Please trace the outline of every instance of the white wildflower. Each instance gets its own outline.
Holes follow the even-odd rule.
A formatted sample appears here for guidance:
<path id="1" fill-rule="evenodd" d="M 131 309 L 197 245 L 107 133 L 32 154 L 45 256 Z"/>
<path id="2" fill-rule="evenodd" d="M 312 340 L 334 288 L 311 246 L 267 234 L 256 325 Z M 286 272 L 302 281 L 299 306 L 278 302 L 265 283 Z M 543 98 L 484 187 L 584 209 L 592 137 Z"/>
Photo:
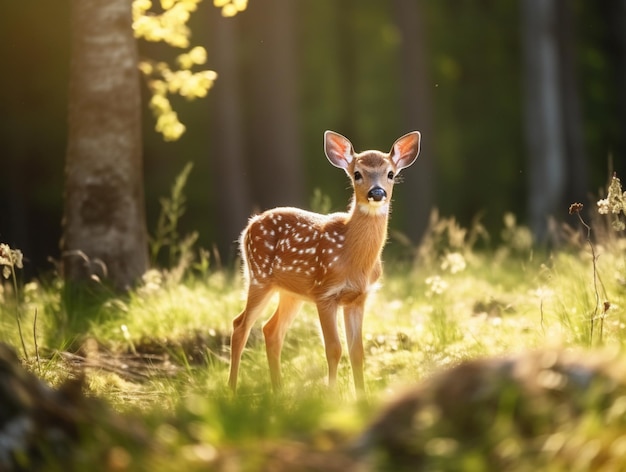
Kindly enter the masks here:
<path id="1" fill-rule="evenodd" d="M 466 267 L 466 262 L 464 257 L 461 253 L 457 252 L 452 252 L 445 255 L 441 264 L 441 269 L 445 271 L 449 270 L 451 274 L 455 274 L 463 271 Z"/>
<path id="2" fill-rule="evenodd" d="M 142 295 L 149 295 L 158 291 L 162 287 L 163 283 L 163 275 L 159 270 L 151 269 L 142 275 L 142 285 L 138 288 L 138 292 Z"/>
<path id="3" fill-rule="evenodd" d="M 608 199 L 602 199 L 597 202 L 598 209 L 598 213 L 601 214 L 608 214 L 609 212 L 609 204 Z"/>
<path id="4" fill-rule="evenodd" d="M 447 289 L 449 285 L 448 282 L 443 279 L 440 276 L 436 275 L 434 276 L 428 277 L 425 281 L 428 288 L 426 295 L 430 297 L 443 294 Z"/>
<path id="5" fill-rule="evenodd" d="M 2 273 L 4 278 L 8 279 L 12 274 L 15 268 L 23 268 L 23 256 L 21 251 L 17 250 L 11 249 L 9 245 L 2 243 L 0 246 L 0 266 L 3 266 Z"/>

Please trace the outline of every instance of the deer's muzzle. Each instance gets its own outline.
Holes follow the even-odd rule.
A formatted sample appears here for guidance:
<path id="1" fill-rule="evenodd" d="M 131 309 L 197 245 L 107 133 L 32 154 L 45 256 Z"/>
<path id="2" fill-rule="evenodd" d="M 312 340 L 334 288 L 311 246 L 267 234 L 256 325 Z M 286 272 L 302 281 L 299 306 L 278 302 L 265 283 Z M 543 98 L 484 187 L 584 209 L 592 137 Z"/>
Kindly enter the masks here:
<path id="1" fill-rule="evenodd" d="M 374 201 L 379 202 L 383 200 L 387 197 L 387 194 L 385 190 L 381 187 L 377 186 L 370 189 L 367 196 L 369 201 Z"/>

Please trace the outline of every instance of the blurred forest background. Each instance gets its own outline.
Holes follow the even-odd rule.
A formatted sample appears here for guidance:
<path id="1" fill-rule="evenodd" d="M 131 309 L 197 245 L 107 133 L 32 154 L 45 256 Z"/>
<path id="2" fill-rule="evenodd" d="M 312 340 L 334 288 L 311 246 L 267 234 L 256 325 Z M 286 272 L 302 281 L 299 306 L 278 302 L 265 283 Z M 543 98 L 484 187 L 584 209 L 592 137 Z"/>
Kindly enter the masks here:
<path id="1" fill-rule="evenodd" d="M 209 54 L 207 65 L 219 75 L 207 98 L 190 102 L 175 100 L 174 105 L 187 130 L 178 142 L 165 142 L 154 130 L 154 118 L 144 106 L 144 168 L 148 229 L 153 231 L 160 208 L 159 198 L 167 194 L 174 179 L 188 161 L 195 164 L 186 189 L 188 205 L 181 232 L 198 230 L 202 247 L 217 246 L 227 262 L 236 254 L 234 242 L 252 212 L 278 205 L 310 206 L 315 188 L 331 198 L 333 211 L 345 209 L 349 195 L 346 176 L 330 166 L 323 155 L 322 134 L 328 128 L 349 136 L 357 151 L 373 148 L 387 150 L 398 136 L 418 128 L 424 138 L 419 161 L 404 173 L 404 183 L 396 191 L 391 226 L 417 243 L 433 206 L 466 224 L 479 213 L 484 223 L 496 236 L 504 213 L 510 210 L 533 229 L 539 241 L 545 241 L 548 214 L 565 220 L 568 204 L 599 193 L 613 170 L 626 177 L 626 0 L 396 0 L 385 2 L 370 0 L 251 0 L 246 11 L 227 19 L 206 0 L 190 20 L 193 44 L 205 46 Z M 0 109 L 3 125 L 0 129 L 0 240 L 24 251 L 28 275 L 53 268 L 47 258 L 59 259 L 67 134 L 70 27 L 70 0 L 5 1 L 0 21 Z M 140 55 L 163 61 L 181 53 L 167 46 L 140 42 Z M 150 96 L 143 85 L 144 101 Z"/>

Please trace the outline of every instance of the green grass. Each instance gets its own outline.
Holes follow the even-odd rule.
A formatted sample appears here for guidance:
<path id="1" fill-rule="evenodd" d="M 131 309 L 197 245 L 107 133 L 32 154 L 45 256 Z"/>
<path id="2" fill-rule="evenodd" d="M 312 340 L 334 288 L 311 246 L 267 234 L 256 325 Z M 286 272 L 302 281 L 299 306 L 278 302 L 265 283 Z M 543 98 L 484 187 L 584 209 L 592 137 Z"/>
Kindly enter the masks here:
<path id="1" fill-rule="evenodd" d="M 288 332 L 283 354 L 284 391 L 276 395 L 271 392 L 260 323 L 254 329 L 242 359 L 239 394 L 235 399 L 225 385 L 228 373 L 228 340 L 232 318 L 240 312 L 244 302 L 241 277 L 222 271 L 206 272 L 202 277 L 189 275 L 179 279 L 157 271 L 149 272 L 143 285 L 123 298 L 105 293 L 88 305 L 70 305 L 61 280 L 35 281 L 22 286 L 18 292 L 29 369 L 56 386 L 73 373 L 59 351 L 71 350 L 96 362 L 85 370 L 89 394 L 106 400 L 114 409 L 126 414 L 138 415 L 161 446 L 158 453 L 141 455 L 146 464 L 158 464 L 154 470 L 174 470 L 184 464 L 192 471 L 214 461 L 218 451 L 248 451 L 239 466 L 255 471 L 255 461 L 272 442 L 301 441 L 323 451 L 356 436 L 391 395 L 465 360 L 548 347 L 587 349 L 612 346 L 621 351 L 626 337 L 626 271 L 623 242 L 597 246 L 596 283 L 589 248 L 584 244 L 544 254 L 507 246 L 488 251 L 475 250 L 468 244 L 442 244 L 439 238 L 436 253 L 408 262 L 386 261 L 383 287 L 369 299 L 364 325 L 367 401 L 355 400 L 347 355 L 341 361 L 336 390 L 325 388 L 326 364 L 315 309 L 307 304 Z M 15 295 L 9 283 L 0 290 L 0 340 L 20 348 L 21 343 L 15 320 Z M 97 365 L 100 358 L 148 354 L 159 357 L 151 369 L 149 363 L 128 370 L 139 369 L 144 377 L 132 377 Z M 444 262 L 449 252 L 461 254 L 466 266 L 453 269 Z M 35 362 L 35 332 L 41 361 Z M 605 313 L 604 301 L 611 303 Z"/>

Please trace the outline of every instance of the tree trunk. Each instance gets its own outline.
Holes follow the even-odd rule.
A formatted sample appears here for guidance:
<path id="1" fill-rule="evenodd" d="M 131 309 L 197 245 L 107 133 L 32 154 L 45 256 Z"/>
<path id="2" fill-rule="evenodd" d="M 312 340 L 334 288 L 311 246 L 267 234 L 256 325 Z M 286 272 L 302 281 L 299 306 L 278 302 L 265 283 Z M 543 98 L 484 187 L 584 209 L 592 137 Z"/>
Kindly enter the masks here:
<path id="1" fill-rule="evenodd" d="M 400 62 L 401 109 L 403 116 L 404 132 L 419 130 L 422 134 L 420 157 L 412 170 L 405 173 L 403 177 L 406 184 L 400 190 L 403 194 L 396 209 L 401 213 L 406 222 L 404 226 L 408 236 L 415 240 L 421 238 L 428 224 L 429 216 L 433 202 L 434 172 L 434 160 L 432 143 L 434 139 L 430 86 L 428 71 L 426 35 L 423 16 L 423 1 L 407 0 L 394 0 L 395 19 L 401 33 Z"/>
<path id="2" fill-rule="evenodd" d="M 304 203 L 303 158 L 300 147 L 297 93 L 296 16 L 297 1 L 289 0 L 267 0 L 259 2 L 251 2 L 246 16 L 249 22 L 247 33 L 252 41 L 249 53 L 252 58 L 247 74 L 249 92 L 250 132 L 250 146 L 248 150 L 250 174 L 250 185 L 254 192 L 254 202 L 262 209 L 279 205 L 297 206 Z"/>
<path id="3" fill-rule="evenodd" d="M 588 171 L 585 152 L 581 101 L 579 92 L 578 75 L 576 60 L 577 55 L 576 46 L 575 23 L 572 9 L 574 4 L 569 0 L 557 0 L 557 7 L 558 33 L 560 49 L 560 84 L 564 139 L 567 179 L 565 186 L 564 197 L 561 202 L 561 210 L 565 210 L 569 203 L 584 201 L 589 190 Z"/>
<path id="4" fill-rule="evenodd" d="M 219 231 L 217 235 L 217 243 L 220 254 L 228 256 L 235 254 L 236 249 L 235 244 L 251 213 L 251 203 L 245 169 L 245 136 L 243 125 L 239 69 L 237 50 L 238 46 L 236 24 L 241 18 L 222 18 L 215 9 L 215 18 L 211 23 L 213 27 L 214 48 L 212 54 L 212 64 L 218 72 L 218 78 L 209 98 L 212 103 L 214 122 L 211 132 L 211 150 L 212 154 L 211 171 L 214 191 L 211 197 L 218 203 L 216 207 L 219 224 Z"/>
<path id="5" fill-rule="evenodd" d="M 613 62 L 613 67 L 611 88 L 616 91 L 614 96 L 615 106 L 615 114 L 613 118 L 617 124 L 611 138 L 613 147 L 609 150 L 613 157 L 613 170 L 617 171 L 623 182 L 626 177 L 626 62 L 626 0 L 614 0 L 605 2 L 599 2 L 602 9 L 605 13 L 607 20 L 606 26 L 608 30 L 608 48 L 610 52 L 608 60 Z"/>
<path id="6" fill-rule="evenodd" d="M 339 109 L 339 114 L 336 118 L 336 131 L 348 137 L 354 142 L 363 142 L 364 140 L 359 134 L 357 125 L 358 101 L 356 84 L 359 82 L 356 50 L 357 51 L 359 47 L 355 30 L 355 0 L 342 0 L 335 3 L 335 14 L 331 26 L 324 26 L 320 28 L 334 28 L 337 39 L 335 45 L 337 52 L 339 72 L 337 76 L 338 80 L 339 95 L 341 99 L 341 105 Z"/>
<path id="7" fill-rule="evenodd" d="M 564 193 L 566 172 L 563 139 L 562 107 L 559 86 L 559 63 L 557 33 L 556 0 L 526 0 L 521 2 L 522 14 L 522 28 L 525 65 L 525 113 L 529 187 L 528 196 L 531 227 L 539 240 L 545 239 L 547 232 L 547 223 L 548 217 L 563 211 L 560 207 Z"/>
<path id="8" fill-rule="evenodd" d="M 132 33 L 130 0 L 72 0 L 72 24 L 68 146 L 66 162 L 65 200 L 62 243 L 61 241 L 63 272 L 67 282 L 84 282 L 95 276 L 107 279 L 115 288 L 122 289 L 129 287 L 146 271 L 148 265 L 147 242 L 143 188 L 141 130 L 140 118 L 141 108 L 136 43 Z"/>

